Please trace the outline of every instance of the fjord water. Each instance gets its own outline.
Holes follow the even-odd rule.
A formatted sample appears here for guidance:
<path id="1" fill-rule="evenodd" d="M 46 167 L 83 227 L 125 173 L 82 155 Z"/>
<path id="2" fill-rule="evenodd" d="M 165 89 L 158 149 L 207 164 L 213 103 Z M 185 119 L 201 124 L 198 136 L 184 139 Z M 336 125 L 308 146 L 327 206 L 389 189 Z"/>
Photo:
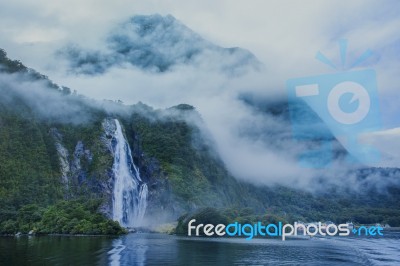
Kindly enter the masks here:
<path id="1" fill-rule="evenodd" d="M 142 181 L 137 167 L 133 161 L 130 147 L 123 134 L 121 124 L 116 118 L 115 121 L 116 129 L 114 135 L 114 156 L 113 171 L 114 179 L 113 202 L 113 220 L 118 221 L 123 227 L 133 227 L 141 225 L 147 206 L 147 201 L 148 189 L 147 184 Z"/>
<path id="2" fill-rule="evenodd" d="M 133 233 L 117 238 L 105 237 L 41 236 L 4 237 L 0 237 L 0 265 L 400 265 L 400 232 L 385 232 L 385 237 L 345 237 L 315 238 L 307 240 L 289 240 L 284 242 L 277 239 L 255 239 L 248 241 L 243 239 L 215 238 L 190 238 L 159 234 L 141 233 Z"/>

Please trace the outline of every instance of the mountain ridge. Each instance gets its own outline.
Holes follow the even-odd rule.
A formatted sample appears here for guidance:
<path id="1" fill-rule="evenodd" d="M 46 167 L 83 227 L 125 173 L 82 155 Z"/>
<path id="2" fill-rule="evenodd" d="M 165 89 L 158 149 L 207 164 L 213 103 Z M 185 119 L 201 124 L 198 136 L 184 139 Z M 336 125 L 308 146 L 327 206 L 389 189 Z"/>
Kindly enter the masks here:
<path id="1" fill-rule="evenodd" d="M 158 14 L 145 16 L 137 15 L 122 23 L 109 33 L 106 39 L 106 51 L 83 49 L 74 44 L 67 46 L 60 50 L 59 54 L 69 62 L 70 71 L 74 73 L 92 75 L 102 74 L 112 67 L 122 67 L 126 64 L 136 67 L 142 70 L 161 73 L 171 70 L 176 67 L 182 66 L 211 67 L 228 75 L 233 74 L 239 75 L 249 70 L 259 70 L 262 64 L 250 51 L 240 48 L 223 48 L 207 41 L 169 14 L 164 17 Z"/>
<path id="2" fill-rule="evenodd" d="M 97 210 L 110 219 L 110 202 L 114 178 L 110 173 L 112 165 L 112 156 L 103 141 L 109 139 L 101 124 L 108 119 L 119 119 L 131 148 L 134 162 L 139 167 L 142 178 L 149 186 L 149 196 L 147 217 L 149 225 L 154 221 L 171 221 L 183 214 L 207 207 L 242 209 L 248 207 L 257 213 L 270 213 L 283 216 L 288 220 L 308 220 L 327 219 L 337 221 L 356 219 L 360 222 L 370 221 L 389 222 L 393 225 L 400 224 L 400 212 L 392 207 L 400 201 L 398 189 L 395 185 L 388 191 L 381 192 L 367 185 L 363 192 L 345 191 L 338 192 L 327 187 L 325 192 L 313 194 L 303 190 L 277 186 L 260 186 L 236 180 L 228 171 L 212 147 L 213 143 L 202 134 L 201 124 L 195 123 L 191 115 L 200 118 L 193 106 L 182 104 L 167 110 L 156 110 L 142 103 L 130 107 L 113 102 L 106 108 L 51 82 L 46 76 L 38 74 L 26 78 L 26 73 L 33 73 L 20 62 L 9 60 L 3 50 L 0 59 L 2 67 L 0 78 L 0 91 L 11 100 L 0 99 L 0 106 L 0 171 L 1 191 L 0 228 L 9 227 L 28 204 L 51 206 L 62 200 L 73 201 L 80 198 L 100 201 Z M 67 177 L 71 186 L 66 188 L 62 172 L 63 164 L 59 153 L 65 153 L 64 163 L 75 170 Z M 18 72 L 28 85 L 21 89 Z M 80 116 L 80 121 L 70 120 L 71 116 Z M 391 173 L 389 168 L 387 175 L 398 175 L 398 171 Z M 53 116 L 40 111 L 43 107 Z M 82 232 L 82 227 L 77 227 L 75 232 Z M 56 151 L 60 144 L 64 149 Z"/>

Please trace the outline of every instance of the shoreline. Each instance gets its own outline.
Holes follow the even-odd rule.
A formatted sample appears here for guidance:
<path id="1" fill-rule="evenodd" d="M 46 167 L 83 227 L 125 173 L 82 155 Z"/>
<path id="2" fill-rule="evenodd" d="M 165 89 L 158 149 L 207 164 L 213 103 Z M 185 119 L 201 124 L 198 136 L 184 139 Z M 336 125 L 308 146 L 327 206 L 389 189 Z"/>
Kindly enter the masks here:
<path id="1" fill-rule="evenodd" d="M 150 229 L 147 228 L 146 230 L 136 231 L 129 231 L 125 234 L 115 235 L 93 234 L 65 234 L 61 233 L 41 234 L 31 234 L 27 233 L 13 234 L 6 234 L 0 235 L 0 237 L 16 237 L 14 238 L 23 237 L 21 236 L 26 237 L 26 236 L 31 237 L 53 236 L 70 237 L 107 237 L 114 238 L 119 237 L 130 234 L 138 234 L 143 233 L 158 234 L 171 235 L 182 236 L 186 236 L 188 235 L 175 234 L 167 231 Z M 384 228 L 384 231 L 396 231 L 400 232 L 400 227 L 391 227 L 387 228 Z M 198 237 L 202 238 L 205 236 L 199 236 Z"/>

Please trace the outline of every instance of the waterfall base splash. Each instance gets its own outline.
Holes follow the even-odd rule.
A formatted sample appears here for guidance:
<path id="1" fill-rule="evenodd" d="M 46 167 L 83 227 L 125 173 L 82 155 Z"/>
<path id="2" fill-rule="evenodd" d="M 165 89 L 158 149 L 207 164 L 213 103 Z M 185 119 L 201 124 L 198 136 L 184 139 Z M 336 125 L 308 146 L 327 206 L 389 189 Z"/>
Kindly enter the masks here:
<path id="1" fill-rule="evenodd" d="M 146 183 L 141 180 L 139 170 L 134 163 L 132 157 L 130 147 L 123 134 L 121 125 L 117 119 L 114 119 L 116 127 L 113 139 L 115 141 L 114 150 L 114 161 L 112 170 L 114 175 L 113 206 L 113 220 L 118 221 L 120 225 L 129 228 L 138 227 L 142 225 L 147 205 L 148 188 Z"/>

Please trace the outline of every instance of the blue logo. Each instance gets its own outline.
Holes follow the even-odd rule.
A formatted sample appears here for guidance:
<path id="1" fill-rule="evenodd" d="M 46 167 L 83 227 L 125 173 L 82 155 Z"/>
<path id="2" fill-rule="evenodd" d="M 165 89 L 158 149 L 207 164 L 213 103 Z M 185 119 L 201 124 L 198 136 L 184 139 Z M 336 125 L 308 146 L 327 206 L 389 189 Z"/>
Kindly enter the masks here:
<path id="1" fill-rule="evenodd" d="M 378 130 L 380 126 L 380 116 L 376 74 L 373 69 L 355 70 L 348 70 L 364 62 L 373 53 L 368 50 L 354 63 L 346 69 L 345 58 L 347 42 L 343 40 L 339 41 L 342 61 L 342 70 L 336 73 L 291 79 L 287 81 L 287 86 L 289 105 L 289 109 L 292 125 L 294 140 L 306 143 L 309 150 L 301 154 L 299 158 L 300 164 L 306 167 L 314 167 L 319 168 L 328 166 L 338 155 L 335 151 L 339 150 L 336 140 L 340 140 L 340 142 L 348 152 L 347 160 L 351 162 L 370 163 L 379 160 L 379 152 L 372 147 L 359 143 L 359 134 Z M 339 68 L 322 54 L 318 52 L 315 58 L 337 70 Z"/>
<path id="2" fill-rule="evenodd" d="M 365 226 L 361 226 L 358 228 L 354 228 L 352 231 L 354 235 L 362 236 L 383 236 L 383 227 L 379 226 L 368 226 L 370 227 Z"/>
<path id="3" fill-rule="evenodd" d="M 348 223 L 337 225 L 331 222 L 323 223 L 310 223 L 294 222 L 294 225 L 280 222 L 273 224 L 264 224 L 260 221 L 256 223 L 250 224 L 249 223 L 243 224 L 236 222 L 227 225 L 223 224 L 204 224 L 202 223 L 195 225 L 197 219 L 191 219 L 188 223 L 188 237 L 193 235 L 198 236 L 203 235 L 212 237 L 213 236 L 221 237 L 225 236 L 234 237 L 246 237 L 246 240 L 250 240 L 256 237 L 280 237 L 284 242 L 287 237 L 295 236 L 306 236 L 311 237 L 318 236 L 322 237 L 333 236 L 349 236 L 352 231 L 354 235 L 362 236 L 383 236 L 383 228 L 378 224 L 375 226 L 361 226 L 358 228 L 353 228 L 353 225 Z"/>

